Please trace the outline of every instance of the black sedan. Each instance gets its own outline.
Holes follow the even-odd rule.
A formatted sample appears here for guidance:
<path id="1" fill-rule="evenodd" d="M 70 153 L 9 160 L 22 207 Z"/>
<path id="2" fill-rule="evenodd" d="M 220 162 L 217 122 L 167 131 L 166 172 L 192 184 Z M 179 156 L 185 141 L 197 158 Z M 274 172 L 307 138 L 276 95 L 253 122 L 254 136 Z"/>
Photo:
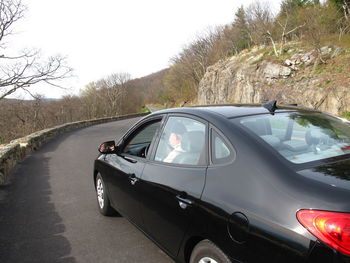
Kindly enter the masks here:
<path id="1" fill-rule="evenodd" d="M 94 178 L 99 210 L 104 215 L 110 215 L 117 212 L 126 217 L 177 262 L 205 263 L 246 262 L 350 262 L 350 126 L 347 121 L 318 111 L 292 106 L 283 106 L 273 102 L 262 105 L 228 105 L 171 109 L 150 114 L 138 122 L 116 143 L 112 141 L 102 143 L 99 149 L 100 153 L 94 164 Z"/>

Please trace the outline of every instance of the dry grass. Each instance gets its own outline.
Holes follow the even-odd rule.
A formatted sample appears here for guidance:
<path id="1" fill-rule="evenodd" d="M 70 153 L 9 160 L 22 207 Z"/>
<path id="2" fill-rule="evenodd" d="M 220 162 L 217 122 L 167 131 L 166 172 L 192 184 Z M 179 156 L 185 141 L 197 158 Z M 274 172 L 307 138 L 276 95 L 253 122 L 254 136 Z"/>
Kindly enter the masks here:
<path id="1" fill-rule="evenodd" d="M 331 45 L 339 46 L 340 47 L 347 50 L 350 50 L 350 34 L 344 35 L 339 39 L 339 35 L 337 34 L 335 35 L 329 35 L 322 40 L 322 46 Z"/>

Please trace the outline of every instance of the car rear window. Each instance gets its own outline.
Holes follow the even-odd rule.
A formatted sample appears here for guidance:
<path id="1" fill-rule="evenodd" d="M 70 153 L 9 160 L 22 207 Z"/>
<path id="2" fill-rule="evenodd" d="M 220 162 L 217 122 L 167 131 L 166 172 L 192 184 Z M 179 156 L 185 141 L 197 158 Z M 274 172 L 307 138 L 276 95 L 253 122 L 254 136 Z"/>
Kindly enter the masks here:
<path id="1" fill-rule="evenodd" d="M 300 164 L 343 155 L 350 153 L 350 124 L 337 118 L 320 113 L 308 113 L 294 112 L 290 113 L 277 113 L 273 115 L 259 115 L 239 118 L 232 120 L 237 123 L 257 136 L 277 151 L 278 153 L 291 162 Z"/>

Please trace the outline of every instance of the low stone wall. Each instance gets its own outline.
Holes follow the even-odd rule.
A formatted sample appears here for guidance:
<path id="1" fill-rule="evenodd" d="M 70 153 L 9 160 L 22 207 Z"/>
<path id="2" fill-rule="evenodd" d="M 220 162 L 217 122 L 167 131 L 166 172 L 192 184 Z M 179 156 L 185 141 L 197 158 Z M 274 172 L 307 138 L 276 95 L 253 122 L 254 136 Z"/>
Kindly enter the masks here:
<path id="1" fill-rule="evenodd" d="M 0 148 L 0 185 L 6 182 L 11 171 L 18 162 L 22 160 L 28 155 L 39 148 L 42 144 L 55 137 L 56 136 L 72 130 L 85 127 L 108 122 L 131 118 L 144 116 L 148 113 L 138 114 L 126 115 L 115 117 L 103 118 L 69 123 L 57 126 L 47 129 L 36 132 L 25 137 L 20 138 L 12 141 L 8 144 Z"/>

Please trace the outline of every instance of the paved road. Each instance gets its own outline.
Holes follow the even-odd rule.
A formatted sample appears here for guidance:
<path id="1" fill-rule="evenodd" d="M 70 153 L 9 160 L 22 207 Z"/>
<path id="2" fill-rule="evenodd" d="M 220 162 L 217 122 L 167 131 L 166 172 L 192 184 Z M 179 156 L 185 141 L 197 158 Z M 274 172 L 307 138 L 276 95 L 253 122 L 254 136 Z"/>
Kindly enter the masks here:
<path id="1" fill-rule="evenodd" d="M 155 112 L 161 110 L 159 108 L 151 106 L 148 106 L 148 108 L 150 111 L 151 112 Z"/>
<path id="2" fill-rule="evenodd" d="M 92 178 L 93 161 L 96 156 L 99 143 L 120 137 L 138 118 L 94 126 L 64 134 L 47 143 L 17 166 L 12 175 L 12 183 L 6 186 L 0 186 L 0 263 L 24 263 L 28 262 L 49 263 L 68 263 L 79 262 L 84 263 L 95 262 L 102 263 L 162 262 L 167 263 L 173 262 L 155 245 L 150 241 L 137 229 L 122 217 L 104 217 L 98 213 Z"/>

